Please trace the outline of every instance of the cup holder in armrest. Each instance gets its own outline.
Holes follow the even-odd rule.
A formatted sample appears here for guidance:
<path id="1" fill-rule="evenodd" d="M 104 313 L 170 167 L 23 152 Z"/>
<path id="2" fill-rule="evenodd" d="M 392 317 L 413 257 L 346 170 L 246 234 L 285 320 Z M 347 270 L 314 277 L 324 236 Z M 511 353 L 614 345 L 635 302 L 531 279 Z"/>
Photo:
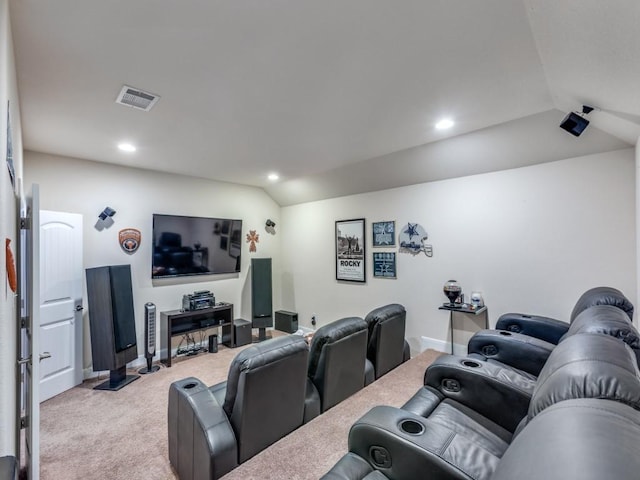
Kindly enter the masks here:
<path id="1" fill-rule="evenodd" d="M 512 334 L 511 332 L 505 331 L 499 331 L 499 334 L 505 336 L 511 336 Z"/>
<path id="2" fill-rule="evenodd" d="M 183 389 L 188 390 L 193 388 L 197 386 L 198 384 L 194 382 L 190 382 L 182 386 Z"/>
<path id="3" fill-rule="evenodd" d="M 477 362 L 472 360 L 464 360 L 460 363 L 466 367 L 477 368 L 481 366 L 480 363 Z"/>
<path id="4" fill-rule="evenodd" d="M 410 419 L 405 420 L 401 421 L 399 426 L 402 431 L 409 434 L 414 435 L 419 435 L 423 433 L 425 429 L 422 424 L 414 420 Z"/>

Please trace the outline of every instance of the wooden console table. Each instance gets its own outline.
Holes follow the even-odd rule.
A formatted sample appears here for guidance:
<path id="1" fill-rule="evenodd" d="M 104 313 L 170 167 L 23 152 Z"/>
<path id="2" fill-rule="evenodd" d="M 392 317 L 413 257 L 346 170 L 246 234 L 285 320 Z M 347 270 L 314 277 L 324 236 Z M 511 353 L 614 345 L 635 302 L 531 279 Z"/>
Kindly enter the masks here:
<path id="1" fill-rule="evenodd" d="M 167 367 L 171 367 L 172 358 L 171 351 L 171 341 L 172 337 L 198 331 L 214 328 L 222 327 L 222 337 L 225 341 L 221 342 L 228 346 L 235 347 L 235 332 L 233 326 L 234 315 L 233 314 L 233 304 L 222 303 L 210 308 L 191 311 L 176 310 L 161 312 L 161 362 L 165 363 Z"/>

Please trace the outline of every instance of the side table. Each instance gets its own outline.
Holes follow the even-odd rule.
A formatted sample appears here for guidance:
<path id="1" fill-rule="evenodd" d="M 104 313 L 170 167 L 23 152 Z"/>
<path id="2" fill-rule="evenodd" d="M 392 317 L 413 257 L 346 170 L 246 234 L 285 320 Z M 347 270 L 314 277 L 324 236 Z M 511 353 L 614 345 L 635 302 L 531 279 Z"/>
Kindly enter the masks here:
<path id="1" fill-rule="evenodd" d="M 461 313 L 474 315 L 478 315 L 484 313 L 485 323 L 485 329 L 489 329 L 488 313 L 487 306 L 480 307 L 473 309 L 459 305 L 450 306 L 449 304 L 444 304 L 438 308 L 441 310 L 445 310 L 450 312 L 449 319 L 450 323 L 451 343 L 451 353 L 453 354 L 454 343 L 453 336 L 453 319 L 454 313 Z"/>

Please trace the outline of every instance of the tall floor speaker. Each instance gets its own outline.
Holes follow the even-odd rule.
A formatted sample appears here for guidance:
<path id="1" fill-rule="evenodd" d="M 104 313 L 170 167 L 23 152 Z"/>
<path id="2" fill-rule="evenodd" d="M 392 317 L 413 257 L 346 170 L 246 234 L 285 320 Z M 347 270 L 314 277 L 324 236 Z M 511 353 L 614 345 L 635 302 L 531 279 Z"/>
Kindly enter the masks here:
<path id="1" fill-rule="evenodd" d="M 101 390 L 117 390 L 140 377 L 136 375 L 126 375 L 126 364 L 137 358 L 137 352 L 134 309 L 130 265 L 118 265 L 92 268 L 86 270 L 87 290 L 93 365 L 93 371 L 99 371 L 110 370 L 110 379 L 94 388 Z"/>
<path id="2" fill-rule="evenodd" d="M 259 328 L 259 334 L 258 341 L 262 341 L 266 339 L 266 327 L 273 327 L 272 288 L 272 258 L 253 258 L 251 264 L 251 282 L 252 328 Z"/>
<path id="3" fill-rule="evenodd" d="M 143 374 L 149 374 L 158 371 L 160 367 L 157 365 L 152 365 L 152 361 L 156 351 L 156 307 L 154 303 L 149 302 L 145 304 L 145 312 L 144 316 L 145 326 L 145 345 L 144 343 L 145 357 L 147 362 L 147 366 L 139 370 L 138 373 Z"/>

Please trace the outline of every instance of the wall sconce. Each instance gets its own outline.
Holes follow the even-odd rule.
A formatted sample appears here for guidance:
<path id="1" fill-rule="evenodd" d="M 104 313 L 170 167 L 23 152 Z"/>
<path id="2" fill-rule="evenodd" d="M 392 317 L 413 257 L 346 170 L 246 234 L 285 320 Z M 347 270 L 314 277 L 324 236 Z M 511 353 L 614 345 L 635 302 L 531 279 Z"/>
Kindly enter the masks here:
<path id="1" fill-rule="evenodd" d="M 96 230 L 101 231 L 106 228 L 110 227 L 114 224 L 113 217 L 116 213 L 116 211 L 110 207 L 107 206 L 98 216 L 98 220 L 94 227 Z"/>
<path id="2" fill-rule="evenodd" d="M 269 233 L 273 235 L 275 235 L 275 229 L 276 223 L 271 220 L 272 219 L 267 219 L 265 225 L 265 230 Z"/>

